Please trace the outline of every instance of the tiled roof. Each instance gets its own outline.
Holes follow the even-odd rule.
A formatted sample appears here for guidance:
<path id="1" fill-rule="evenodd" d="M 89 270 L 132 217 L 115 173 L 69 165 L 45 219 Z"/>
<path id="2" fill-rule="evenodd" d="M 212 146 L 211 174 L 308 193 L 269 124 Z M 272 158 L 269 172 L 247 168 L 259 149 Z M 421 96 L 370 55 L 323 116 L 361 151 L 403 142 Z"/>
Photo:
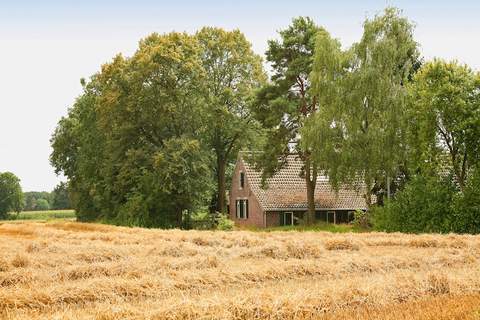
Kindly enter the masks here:
<path id="1" fill-rule="evenodd" d="M 262 188 L 262 181 L 261 172 L 256 169 L 241 157 L 240 158 L 244 165 L 247 182 L 265 211 L 284 210 L 296 210 L 307 209 L 306 186 L 305 179 L 299 176 L 303 167 L 303 163 L 296 154 L 287 156 L 285 165 L 273 176 L 266 180 L 266 189 Z M 363 209 L 367 208 L 364 198 L 361 191 L 348 188 L 340 188 L 337 193 L 332 189 L 327 177 L 319 175 L 317 181 L 315 192 L 315 204 L 317 210 L 326 209 L 348 210 Z"/>

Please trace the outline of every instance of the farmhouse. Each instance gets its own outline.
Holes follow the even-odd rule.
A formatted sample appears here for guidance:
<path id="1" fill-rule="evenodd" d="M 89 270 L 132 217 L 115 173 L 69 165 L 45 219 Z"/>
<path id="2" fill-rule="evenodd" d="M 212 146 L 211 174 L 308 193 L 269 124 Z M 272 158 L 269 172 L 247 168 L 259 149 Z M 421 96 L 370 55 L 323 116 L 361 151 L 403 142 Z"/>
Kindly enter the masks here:
<path id="1" fill-rule="evenodd" d="M 291 155 L 287 156 L 285 165 L 272 177 L 266 180 L 265 188 L 262 188 L 262 181 L 261 172 L 257 170 L 244 159 L 244 155 L 240 154 L 238 158 L 232 180 L 231 189 L 229 195 L 230 218 L 238 225 L 248 226 L 267 227 L 299 224 L 307 210 L 306 184 L 304 179 L 300 176 L 303 164 L 297 155 Z M 353 218 L 353 212 L 358 209 L 366 210 L 367 206 L 364 198 L 359 191 L 347 188 L 342 188 L 336 192 L 332 188 L 327 177 L 318 175 L 315 194 L 316 220 L 334 223 L 343 223 L 350 222 Z"/>

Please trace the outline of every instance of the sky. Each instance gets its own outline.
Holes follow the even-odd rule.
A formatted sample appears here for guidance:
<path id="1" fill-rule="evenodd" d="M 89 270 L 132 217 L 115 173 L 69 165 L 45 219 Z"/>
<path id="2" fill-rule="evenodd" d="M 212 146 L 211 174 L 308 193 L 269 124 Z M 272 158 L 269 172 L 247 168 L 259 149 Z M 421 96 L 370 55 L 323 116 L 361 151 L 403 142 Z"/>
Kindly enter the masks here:
<path id="1" fill-rule="evenodd" d="M 66 178 L 57 176 L 49 163 L 51 149 L 49 141 L 58 121 L 67 114 L 68 110 L 82 90 L 79 79 L 88 78 L 119 52 L 130 57 L 135 51 L 139 40 L 153 32 L 164 33 L 174 31 L 192 32 L 206 25 L 241 30 L 251 42 L 255 52 L 263 56 L 267 45 L 267 40 L 277 38 L 277 31 L 287 27 L 292 18 L 299 15 L 312 17 L 316 23 L 324 27 L 346 47 L 360 39 L 365 18 L 374 16 L 388 6 L 395 6 L 403 10 L 404 14 L 416 24 L 415 37 L 426 60 L 436 57 L 457 60 L 476 70 L 480 70 L 480 18 L 480 1 L 406 0 L 327 1 L 301 0 L 252 0 L 222 1 L 204 0 L 148 1 L 102 0 L 64 1 L 47 0 L 39 1 L 10 1 L 0 0 L 0 172 L 11 171 L 19 177 L 24 191 L 51 191 L 57 183 Z"/>

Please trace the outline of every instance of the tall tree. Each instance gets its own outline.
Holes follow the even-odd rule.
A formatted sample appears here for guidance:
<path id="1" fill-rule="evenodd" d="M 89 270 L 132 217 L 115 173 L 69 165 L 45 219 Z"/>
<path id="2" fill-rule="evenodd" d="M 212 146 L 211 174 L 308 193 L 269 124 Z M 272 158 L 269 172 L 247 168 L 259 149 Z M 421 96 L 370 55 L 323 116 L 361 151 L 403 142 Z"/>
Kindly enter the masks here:
<path id="1" fill-rule="evenodd" d="M 337 138 L 335 147 L 327 146 L 330 154 L 327 172 L 331 182 L 336 188 L 341 182 L 356 186 L 363 185 L 367 206 L 371 205 L 374 188 L 380 184 L 384 184 L 387 179 L 396 175 L 404 157 L 404 131 L 403 122 L 406 105 L 406 84 L 411 76 L 418 60 L 417 44 L 413 38 L 413 25 L 394 8 L 387 8 L 384 13 L 364 22 L 364 31 L 361 41 L 353 46 L 349 54 L 350 62 L 346 73 L 334 84 L 340 89 L 341 102 L 325 105 L 330 111 L 320 113 L 318 117 L 329 117 L 320 121 L 305 132 L 307 140 L 311 138 L 310 145 L 316 145 L 326 122 L 331 128 L 331 134 Z M 324 149 L 318 147 L 315 151 L 320 158 Z"/>
<path id="2" fill-rule="evenodd" d="M 204 131 L 205 88 L 205 73 L 200 60 L 200 46 L 195 37 L 184 33 L 172 33 L 164 35 L 153 34 L 142 40 L 136 53 L 130 58 L 117 57 L 110 63 L 103 66 L 101 72 L 95 75 L 85 87 L 85 93 L 79 98 L 67 117 L 61 120 L 52 139 L 53 152 L 50 159 L 58 172 L 63 172 L 69 179 L 74 205 L 79 217 L 86 220 L 101 218 L 120 224 L 149 226 L 180 227 L 184 211 L 193 209 L 209 193 L 211 177 L 208 165 L 210 161 L 199 138 Z M 197 190 L 187 189 L 194 186 Z"/>
<path id="3" fill-rule="evenodd" d="M 68 192 L 68 184 L 65 182 L 61 182 L 53 189 L 52 194 L 51 208 L 56 210 L 63 209 L 70 209 L 71 207 L 70 200 Z"/>
<path id="4" fill-rule="evenodd" d="M 273 175 L 285 162 L 278 159 L 283 159 L 292 152 L 296 153 L 304 163 L 304 169 L 302 173 L 306 183 L 308 208 L 305 223 L 313 223 L 315 212 L 314 196 L 317 177 L 317 164 L 312 161 L 310 150 L 302 149 L 299 144 L 301 137 L 299 133 L 307 118 L 316 112 L 318 107 L 318 99 L 311 90 L 310 72 L 311 73 L 317 32 L 324 30 L 315 24 L 310 18 L 299 17 L 294 19 L 288 28 L 279 32 L 281 40 L 269 40 L 266 54 L 267 60 L 271 65 L 273 73 L 269 83 L 261 88 L 257 94 L 257 98 L 252 108 L 256 117 L 267 131 L 267 142 L 263 148 L 263 152 L 256 155 L 256 164 L 262 169 L 264 178 Z"/>
<path id="5" fill-rule="evenodd" d="M 3 172 L 5 173 L 0 173 L 0 219 L 5 218 L 9 212 L 21 212 L 23 205 L 23 193 L 20 184 L 20 179 L 12 173 L 8 172 Z"/>
<path id="6" fill-rule="evenodd" d="M 219 28 L 205 27 L 195 34 L 200 45 L 202 65 L 205 71 L 205 82 L 207 99 L 206 122 L 206 133 L 207 143 L 213 151 L 215 156 L 215 172 L 217 181 L 216 208 L 217 212 L 225 212 L 226 181 L 226 169 L 228 164 L 234 161 L 239 150 L 251 142 L 255 137 L 257 129 L 247 105 L 254 89 L 263 84 L 266 79 L 262 66 L 261 58 L 252 51 L 251 45 L 239 30 L 227 31 Z"/>
<path id="7" fill-rule="evenodd" d="M 480 147 L 480 76 L 467 67 L 456 62 L 445 62 L 441 60 L 435 60 L 423 66 L 414 78 L 414 82 L 409 86 L 411 94 L 411 102 L 408 112 L 409 144 L 412 150 L 410 154 L 414 169 L 428 171 L 423 174 L 438 174 L 446 170 L 452 172 L 461 190 L 465 187 L 470 167 L 478 162 Z"/>

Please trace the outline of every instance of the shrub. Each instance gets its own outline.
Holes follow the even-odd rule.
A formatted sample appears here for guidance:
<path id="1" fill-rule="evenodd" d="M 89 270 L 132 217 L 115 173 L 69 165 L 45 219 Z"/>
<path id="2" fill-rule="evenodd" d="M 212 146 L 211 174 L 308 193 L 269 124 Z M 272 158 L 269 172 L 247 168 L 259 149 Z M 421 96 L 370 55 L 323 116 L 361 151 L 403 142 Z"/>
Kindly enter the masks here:
<path id="1" fill-rule="evenodd" d="M 234 221 L 230 220 L 227 216 L 222 214 L 219 218 L 218 221 L 217 228 L 218 230 L 229 231 L 233 229 L 234 225 Z"/>
<path id="2" fill-rule="evenodd" d="M 216 229 L 215 216 L 206 210 L 206 207 L 201 210 L 196 211 L 191 214 L 187 213 L 184 219 L 184 228 L 186 229 L 207 230 Z"/>
<path id="3" fill-rule="evenodd" d="M 464 192 L 456 197 L 454 203 L 454 213 L 451 222 L 451 228 L 453 232 L 460 233 L 480 233 L 480 169 L 476 169 L 473 173 L 464 189 Z"/>
<path id="4" fill-rule="evenodd" d="M 433 177 L 414 176 L 406 185 L 405 188 L 396 194 L 394 199 L 386 201 L 384 207 L 374 207 L 372 211 L 374 229 L 391 232 L 396 231 L 413 233 L 430 232 L 449 232 L 452 218 L 453 208 L 452 204 L 456 193 L 456 189 L 450 179 L 441 179 Z"/>
<path id="5" fill-rule="evenodd" d="M 365 211 L 357 209 L 354 213 L 354 217 L 353 224 L 358 227 L 363 228 L 367 228 L 371 227 L 370 215 Z"/>

